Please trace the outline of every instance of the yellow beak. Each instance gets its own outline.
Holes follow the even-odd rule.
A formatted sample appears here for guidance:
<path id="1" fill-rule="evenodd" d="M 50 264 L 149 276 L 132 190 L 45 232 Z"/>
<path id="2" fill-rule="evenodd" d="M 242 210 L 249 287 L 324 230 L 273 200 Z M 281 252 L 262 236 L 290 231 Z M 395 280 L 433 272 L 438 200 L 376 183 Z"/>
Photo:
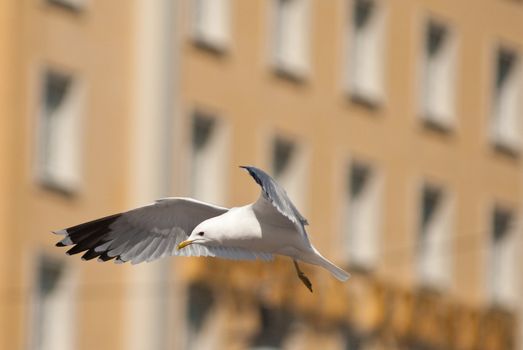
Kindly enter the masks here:
<path id="1" fill-rule="evenodd" d="M 182 241 L 179 245 L 178 243 L 177 250 L 179 250 L 187 246 L 192 244 L 194 242 L 190 240 L 184 240 L 186 241 Z"/>

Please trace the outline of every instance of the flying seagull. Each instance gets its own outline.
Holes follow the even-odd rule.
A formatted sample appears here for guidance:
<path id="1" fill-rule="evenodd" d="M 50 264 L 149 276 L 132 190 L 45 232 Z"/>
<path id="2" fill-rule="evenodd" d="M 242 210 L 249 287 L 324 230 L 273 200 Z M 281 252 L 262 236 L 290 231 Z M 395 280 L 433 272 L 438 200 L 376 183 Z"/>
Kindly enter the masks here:
<path id="1" fill-rule="evenodd" d="M 168 256 L 206 256 L 237 260 L 272 260 L 273 254 L 291 257 L 298 277 L 312 293 L 312 284 L 305 274 L 299 268 L 298 261 L 320 266 L 326 269 L 338 280 L 346 281 L 351 275 L 323 257 L 311 243 L 305 228 L 308 222 L 298 211 L 287 195 L 285 190 L 271 177 L 263 171 L 253 166 L 240 166 L 250 174 L 261 188 L 261 194 L 256 202 L 243 206 L 229 209 L 189 198 L 175 197 L 160 199 L 151 204 L 121 213 L 112 215 L 54 232 L 66 236 L 55 245 L 59 247 L 72 246 L 66 253 L 71 255 L 83 252 L 82 259 L 89 260 L 96 258 L 102 262 L 114 259 L 116 263 L 130 262 L 135 264 Z"/>

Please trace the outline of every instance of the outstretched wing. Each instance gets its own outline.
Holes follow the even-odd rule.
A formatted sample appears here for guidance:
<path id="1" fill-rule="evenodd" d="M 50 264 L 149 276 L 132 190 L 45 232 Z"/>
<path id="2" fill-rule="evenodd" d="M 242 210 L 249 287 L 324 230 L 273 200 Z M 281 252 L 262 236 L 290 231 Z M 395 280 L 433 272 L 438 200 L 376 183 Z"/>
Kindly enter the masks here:
<path id="1" fill-rule="evenodd" d="M 241 168 L 246 169 L 248 172 L 261 187 L 262 194 L 258 202 L 263 200 L 271 204 L 269 205 L 278 211 L 277 212 L 287 218 L 303 236 L 310 245 L 308 236 L 303 225 L 308 225 L 307 220 L 302 216 L 289 198 L 285 190 L 270 176 L 262 170 L 252 166 L 241 166 Z M 262 208 L 267 206 L 261 205 Z"/>
<path id="2" fill-rule="evenodd" d="M 121 263 L 129 261 L 136 263 L 153 260 L 170 255 L 215 256 L 227 258 L 247 258 L 226 250 L 222 251 L 212 251 L 202 246 L 194 245 L 179 251 L 175 247 L 188 237 L 192 231 L 199 223 L 212 217 L 218 216 L 228 211 L 229 209 L 188 198 L 167 198 L 156 201 L 152 204 L 122 213 L 113 215 L 54 232 L 65 236 L 56 246 L 74 246 L 66 252 L 70 255 L 85 252 L 81 259 L 88 260 L 98 257 L 98 261 L 107 261 L 112 259 Z"/>

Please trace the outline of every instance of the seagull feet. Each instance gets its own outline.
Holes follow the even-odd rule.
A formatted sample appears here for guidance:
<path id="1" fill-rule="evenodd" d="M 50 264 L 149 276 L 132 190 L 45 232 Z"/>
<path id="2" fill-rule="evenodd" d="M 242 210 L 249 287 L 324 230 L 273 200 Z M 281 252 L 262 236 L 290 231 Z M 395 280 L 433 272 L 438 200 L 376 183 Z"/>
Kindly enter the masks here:
<path id="1" fill-rule="evenodd" d="M 293 259 L 293 261 L 297 274 L 298 277 L 311 293 L 313 292 L 312 285 L 312 284 L 309 279 L 300 269 L 296 260 Z"/>
<path id="2" fill-rule="evenodd" d="M 311 293 L 313 292 L 312 285 L 312 284 L 307 276 L 302 272 L 301 272 L 297 274 L 299 275 L 298 276 L 305 286 L 309 289 Z"/>

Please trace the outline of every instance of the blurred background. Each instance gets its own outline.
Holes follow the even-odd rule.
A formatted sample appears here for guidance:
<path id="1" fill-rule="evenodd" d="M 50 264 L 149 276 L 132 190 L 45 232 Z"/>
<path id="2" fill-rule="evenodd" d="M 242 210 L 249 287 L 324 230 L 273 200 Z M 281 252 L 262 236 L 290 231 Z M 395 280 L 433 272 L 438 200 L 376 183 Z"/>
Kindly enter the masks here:
<path id="1" fill-rule="evenodd" d="M 326 349 L 498 350 L 523 349 L 523 310 L 521 240 L 523 165 L 521 159 L 523 102 L 522 88 L 523 2 L 515 0 L 0 0 L 0 349 L 80 349 Z M 315 287 L 312 295 L 297 278 L 289 259 L 277 258 L 274 263 L 234 262 L 203 258 L 175 258 L 142 265 L 99 263 L 66 256 L 51 231 L 136 207 L 166 196 L 189 196 L 226 206 L 239 206 L 256 200 L 260 189 L 238 165 L 256 165 L 274 175 L 309 221 L 310 238 L 321 252 L 354 275 L 347 283 L 340 283 L 319 267 L 302 266 Z"/>

